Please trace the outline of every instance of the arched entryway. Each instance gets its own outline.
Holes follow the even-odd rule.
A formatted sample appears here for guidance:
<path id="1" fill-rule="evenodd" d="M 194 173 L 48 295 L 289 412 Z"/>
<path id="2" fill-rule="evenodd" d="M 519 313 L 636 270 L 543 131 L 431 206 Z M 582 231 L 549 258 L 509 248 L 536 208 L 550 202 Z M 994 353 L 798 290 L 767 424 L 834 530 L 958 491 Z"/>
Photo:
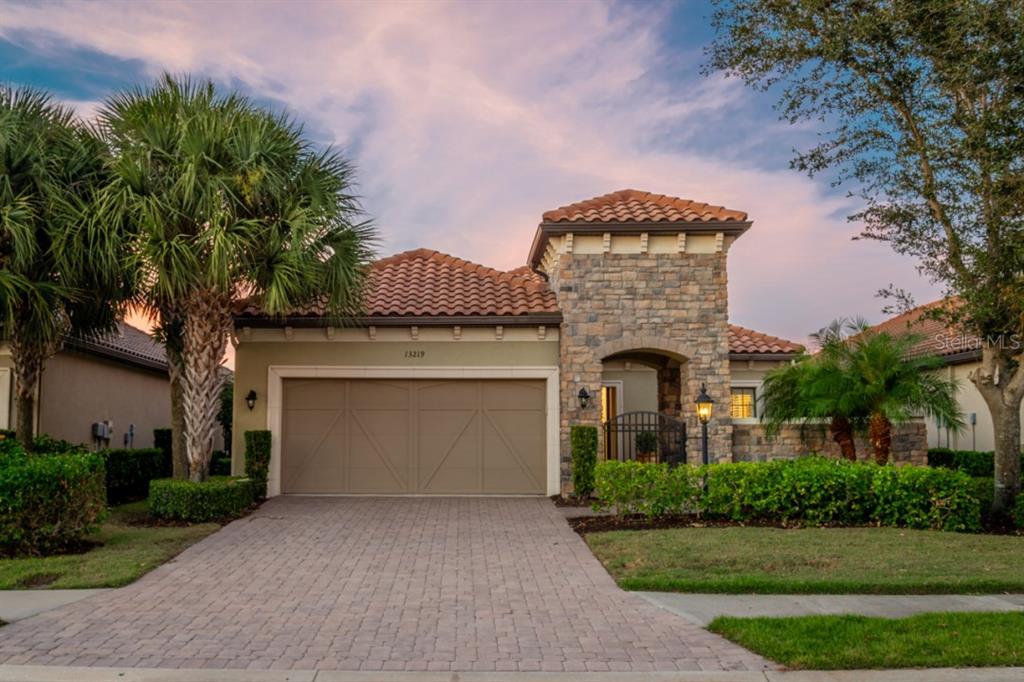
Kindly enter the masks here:
<path id="1" fill-rule="evenodd" d="M 602 376 L 600 399 L 602 434 L 602 456 L 607 459 L 674 462 L 686 461 L 686 430 L 683 418 L 682 392 L 689 358 L 676 350 L 647 346 L 630 348 L 615 348 L 601 358 Z"/>

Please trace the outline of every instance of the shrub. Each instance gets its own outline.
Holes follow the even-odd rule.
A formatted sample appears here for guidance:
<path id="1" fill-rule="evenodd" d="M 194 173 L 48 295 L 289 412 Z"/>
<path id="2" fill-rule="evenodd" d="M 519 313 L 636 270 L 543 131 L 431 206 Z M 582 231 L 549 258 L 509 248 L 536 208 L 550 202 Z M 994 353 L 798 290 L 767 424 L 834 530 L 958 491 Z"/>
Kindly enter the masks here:
<path id="1" fill-rule="evenodd" d="M 145 498 L 148 494 L 149 482 L 154 479 L 169 477 L 172 472 L 170 454 L 159 448 L 142 448 L 140 449 L 113 449 L 101 451 L 106 467 L 106 486 L 108 503 L 116 504 Z"/>
<path id="2" fill-rule="evenodd" d="M 212 455 L 209 467 L 209 475 L 214 476 L 231 476 L 231 457 L 227 452 L 220 450 L 215 450 Z"/>
<path id="3" fill-rule="evenodd" d="M 710 517 L 743 522 L 759 521 L 821 525 L 853 525 L 873 523 L 903 527 L 969 531 L 980 529 L 980 508 L 977 496 L 978 484 L 961 472 L 917 467 L 896 467 L 811 457 L 795 460 L 758 463 L 722 463 L 701 468 L 630 462 L 603 462 L 598 465 L 596 491 L 599 509 L 614 508 L 618 514 L 641 514 L 650 517 L 671 513 L 701 510 Z M 701 491 L 701 478 L 706 476 L 706 488 Z"/>
<path id="4" fill-rule="evenodd" d="M 961 471 L 972 477 L 994 477 L 994 453 L 989 451 L 955 450 L 947 448 L 933 448 L 928 451 L 928 466 L 957 470 Z M 1024 472 L 1024 452 L 1021 456 L 1021 468 Z"/>
<path id="5" fill-rule="evenodd" d="M 1017 528 L 1024 529 L 1024 492 L 1023 494 L 1018 495 L 1011 513 L 1012 518 Z"/>
<path id="6" fill-rule="evenodd" d="M 258 483 L 246 478 L 225 478 L 217 477 L 202 483 L 175 479 L 157 479 L 150 482 L 148 504 L 149 513 L 156 517 L 197 523 L 237 517 L 255 503 L 258 490 Z"/>
<path id="7" fill-rule="evenodd" d="M 267 430 L 251 430 L 244 433 L 245 447 L 245 475 L 257 484 L 258 498 L 266 498 L 269 467 L 271 452 L 271 432 Z"/>
<path id="8" fill-rule="evenodd" d="M 836 524 L 856 524 L 869 522 L 873 502 L 871 486 L 873 467 L 841 460 L 809 457 L 791 461 L 777 461 L 762 463 L 726 463 L 709 466 L 704 507 L 708 515 L 738 521 L 758 520 L 787 522 L 796 521 L 815 525 Z"/>
<path id="9" fill-rule="evenodd" d="M 154 447 L 163 450 L 170 461 L 172 454 L 172 428 L 158 428 L 153 430 L 154 442 Z"/>
<path id="10" fill-rule="evenodd" d="M 595 467 L 597 463 L 598 433 L 597 427 L 585 425 L 572 425 L 570 431 L 572 459 L 572 477 L 574 494 L 579 497 L 586 498 L 593 494 L 595 482 Z"/>
<path id="11" fill-rule="evenodd" d="M 97 528 L 105 513 L 106 507 L 104 460 L 99 454 L 82 452 L 27 455 L 12 448 L 0 459 L 0 555 L 45 555 L 69 547 Z"/>
<path id="12" fill-rule="evenodd" d="M 695 511 L 699 503 L 702 487 L 702 468 L 686 465 L 671 467 L 667 464 L 643 463 L 632 461 L 605 461 L 597 464 L 595 472 L 595 510 L 613 509 L 619 515 L 640 514 L 650 518 L 671 514 L 680 514 Z"/>
<path id="13" fill-rule="evenodd" d="M 879 467 L 875 473 L 872 485 L 876 498 L 876 505 L 871 518 L 882 525 L 953 531 L 976 531 L 980 529 L 980 505 L 975 492 L 977 487 L 972 478 L 962 472 L 931 468 L 906 466 L 902 467 Z"/>
<path id="14" fill-rule="evenodd" d="M 643 454 L 656 453 L 658 449 L 658 438 L 656 433 L 651 431 L 645 431 L 636 434 L 635 441 L 636 451 Z"/>

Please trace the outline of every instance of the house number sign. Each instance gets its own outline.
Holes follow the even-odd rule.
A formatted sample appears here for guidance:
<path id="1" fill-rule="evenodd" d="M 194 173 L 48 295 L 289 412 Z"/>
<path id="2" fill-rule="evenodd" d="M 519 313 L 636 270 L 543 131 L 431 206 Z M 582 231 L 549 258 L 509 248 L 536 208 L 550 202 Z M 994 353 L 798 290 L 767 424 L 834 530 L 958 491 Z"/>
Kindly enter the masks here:
<path id="1" fill-rule="evenodd" d="M 426 354 L 426 350 L 406 350 L 404 353 L 404 357 L 408 359 L 420 359 L 424 358 Z"/>

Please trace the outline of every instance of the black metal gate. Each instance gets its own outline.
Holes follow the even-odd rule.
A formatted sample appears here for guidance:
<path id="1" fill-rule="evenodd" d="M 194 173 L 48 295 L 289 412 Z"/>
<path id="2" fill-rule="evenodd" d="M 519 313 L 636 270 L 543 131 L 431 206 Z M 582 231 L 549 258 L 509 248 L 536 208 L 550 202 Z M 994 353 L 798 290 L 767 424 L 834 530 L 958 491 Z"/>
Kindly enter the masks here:
<path id="1" fill-rule="evenodd" d="M 682 421 L 670 416 L 654 412 L 630 412 L 618 416 L 606 422 L 604 426 L 605 438 L 605 458 L 610 460 L 652 462 L 675 464 L 686 462 L 686 425 Z"/>

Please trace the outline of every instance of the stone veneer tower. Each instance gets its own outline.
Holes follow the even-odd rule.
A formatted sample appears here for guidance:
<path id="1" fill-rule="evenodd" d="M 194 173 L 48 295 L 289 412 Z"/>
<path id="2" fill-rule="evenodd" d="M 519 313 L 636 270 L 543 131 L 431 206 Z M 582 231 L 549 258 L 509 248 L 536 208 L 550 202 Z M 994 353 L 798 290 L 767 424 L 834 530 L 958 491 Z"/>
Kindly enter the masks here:
<path id="1" fill-rule="evenodd" d="M 689 462 L 700 461 L 699 429 L 693 400 L 703 382 L 717 405 L 708 436 L 713 459 L 731 459 L 732 429 L 728 415 L 730 388 L 728 333 L 727 254 L 731 243 L 751 226 L 745 213 L 682 199 L 633 190 L 623 190 L 544 213 L 531 248 L 529 265 L 547 276 L 563 316 L 560 335 L 561 462 L 563 490 L 570 477 L 569 425 L 579 423 L 600 424 L 603 362 L 610 359 L 631 359 L 657 368 L 659 412 L 682 417 L 687 426 Z M 577 393 L 584 387 L 594 397 L 587 409 L 580 409 Z"/>

